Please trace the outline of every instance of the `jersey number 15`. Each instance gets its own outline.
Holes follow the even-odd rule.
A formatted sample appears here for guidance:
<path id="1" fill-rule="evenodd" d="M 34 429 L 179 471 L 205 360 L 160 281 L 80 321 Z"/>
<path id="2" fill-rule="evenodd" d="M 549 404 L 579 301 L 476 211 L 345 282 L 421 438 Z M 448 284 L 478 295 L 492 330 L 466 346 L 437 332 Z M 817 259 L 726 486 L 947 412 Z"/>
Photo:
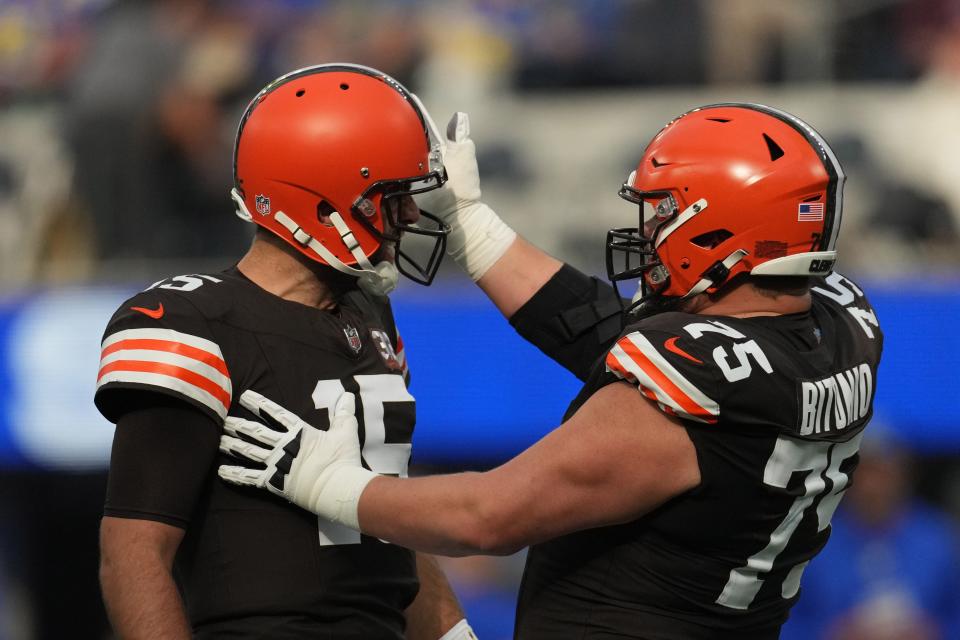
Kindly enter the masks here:
<path id="1" fill-rule="evenodd" d="M 404 442 L 387 441 L 388 422 L 385 418 L 388 408 L 387 403 L 408 403 L 412 406 L 415 401 L 407 389 L 401 376 L 394 374 L 370 374 L 351 377 L 358 387 L 358 399 L 362 409 L 362 418 L 365 435 L 361 451 L 362 458 L 371 470 L 380 474 L 406 477 L 412 446 L 408 436 L 403 438 Z M 330 418 L 337 399 L 346 390 L 341 379 L 319 380 L 311 394 L 316 409 L 326 409 Z M 319 518 L 320 545 L 360 544 L 361 539 L 360 533 L 338 524 Z M 410 434 L 413 429 L 404 429 L 404 434 Z"/>

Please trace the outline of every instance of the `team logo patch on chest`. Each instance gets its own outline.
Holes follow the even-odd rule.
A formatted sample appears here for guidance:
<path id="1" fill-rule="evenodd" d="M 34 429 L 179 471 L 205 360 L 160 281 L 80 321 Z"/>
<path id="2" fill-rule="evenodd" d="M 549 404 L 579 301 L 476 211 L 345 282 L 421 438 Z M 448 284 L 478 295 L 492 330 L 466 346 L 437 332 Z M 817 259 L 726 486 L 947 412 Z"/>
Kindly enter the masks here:
<path id="1" fill-rule="evenodd" d="M 361 339 L 358 330 L 354 327 L 349 325 L 343 329 L 348 344 L 355 353 L 359 353 L 362 347 Z"/>
<path id="2" fill-rule="evenodd" d="M 387 333 L 380 330 L 372 329 L 370 333 L 379 353 L 384 361 L 388 369 L 401 371 L 402 366 L 390 339 Z"/>

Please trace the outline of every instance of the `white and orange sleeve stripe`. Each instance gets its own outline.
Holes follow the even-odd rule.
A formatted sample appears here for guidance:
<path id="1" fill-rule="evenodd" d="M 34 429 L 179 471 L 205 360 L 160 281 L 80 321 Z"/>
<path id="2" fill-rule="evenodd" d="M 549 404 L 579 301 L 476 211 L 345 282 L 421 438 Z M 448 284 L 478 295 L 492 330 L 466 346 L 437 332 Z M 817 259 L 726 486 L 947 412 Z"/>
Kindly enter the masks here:
<path id="1" fill-rule="evenodd" d="M 219 346 L 210 340 L 168 329 L 132 329 L 116 332 L 103 340 L 97 388 L 112 382 L 138 383 L 174 391 L 207 407 L 222 419 L 226 417 L 232 399 L 232 386 L 228 370 Z"/>
<path id="2" fill-rule="evenodd" d="M 676 369 L 660 354 L 649 340 L 637 331 L 622 337 L 606 355 L 606 369 L 621 378 L 637 385 L 643 394 L 658 404 L 663 412 L 678 417 L 711 424 L 717 422 L 719 414 L 719 405 Z"/>

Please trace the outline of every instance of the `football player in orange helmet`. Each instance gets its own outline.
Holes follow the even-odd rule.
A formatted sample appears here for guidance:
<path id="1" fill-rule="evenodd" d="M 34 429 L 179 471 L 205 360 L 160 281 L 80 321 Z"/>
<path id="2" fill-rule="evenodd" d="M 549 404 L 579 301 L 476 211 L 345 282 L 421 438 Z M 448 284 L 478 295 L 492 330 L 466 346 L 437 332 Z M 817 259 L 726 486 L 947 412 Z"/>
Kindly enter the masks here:
<path id="1" fill-rule="evenodd" d="M 844 175 L 826 141 L 799 118 L 759 104 L 724 104 L 693 109 L 670 123 L 651 141 L 620 194 L 640 208 L 638 224 L 609 234 L 608 267 L 612 279 L 641 278 L 632 313 L 624 314 L 615 289 L 562 263 L 518 236 L 481 200 L 474 148 L 464 113 L 451 119 L 443 155 L 450 181 L 441 189 L 421 196 L 419 204 L 452 226 L 448 251 L 494 302 L 520 334 L 585 382 L 559 427 L 513 459 L 491 471 L 409 479 L 389 478 L 361 468 L 351 394 L 341 396 L 330 430 L 321 431 L 257 394 L 243 393 L 240 402 L 263 419 L 283 423 L 268 439 L 258 421 L 228 419 L 233 435 L 223 437 L 220 450 L 245 463 L 221 466 L 219 475 L 233 484 L 261 487 L 358 531 L 412 547 L 444 554 L 505 553 L 530 545 L 517 611 L 515 638 L 775 639 L 800 593 L 802 571 L 828 540 L 832 515 L 856 469 L 860 442 L 870 418 L 883 337 L 875 314 L 859 286 L 834 271 Z M 306 442 L 293 457 L 286 453 L 291 441 Z"/>
<path id="2" fill-rule="evenodd" d="M 388 206 L 388 202 L 441 187 L 446 178 L 440 154 L 440 141 L 433 138 L 418 98 L 393 79 L 373 69 L 351 64 L 330 64 L 296 70 L 270 83 L 251 101 L 241 119 L 236 136 L 233 197 L 239 216 L 276 234 L 308 258 L 358 279 L 362 287 L 383 296 L 396 286 L 397 270 L 420 284 L 430 284 L 440 266 L 448 228 L 431 213 L 421 213 L 416 221 L 400 215 L 400 206 Z M 434 241 L 423 262 L 404 250 L 403 236 L 424 236 Z M 396 246 L 395 262 L 377 253 L 392 244 Z"/>
<path id="3" fill-rule="evenodd" d="M 169 638 L 343 638 L 475 640 L 455 597 L 433 558 L 350 531 L 332 521 L 305 516 L 301 510 L 272 496 L 212 482 L 220 437 L 226 417 L 252 417 L 234 392 L 246 388 L 281 397 L 293 410 L 320 420 L 333 415 L 336 398 L 346 389 L 358 392 L 369 411 L 363 453 L 371 469 L 406 476 L 416 412 L 403 345 L 386 294 L 396 285 L 399 271 L 426 285 L 433 279 L 442 257 L 447 226 L 429 213 L 420 214 L 411 196 L 443 185 L 440 142 L 432 134 L 417 98 L 387 74 L 354 64 L 313 66 L 285 75 L 263 89 L 248 106 L 237 133 L 232 196 L 240 216 L 259 225 L 251 247 L 235 266 L 214 273 L 177 275 L 156 283 L 120 306 L 106 327 L 95 401 L 102 414 L 117 424 L 101 533 L 101 585 L 111 621 L 119 636 Z M 411 237 L 428 242 L 422 255 L 408 248 Z"/>
<path id="4" fill-rule="evenodd" d="M 703 292 L 714 294 L 743 272 L 758 276 L 820 276 L 830 273 L 836 260 L 835 245 L 841 217 L 844 174 L 832 150 L 817 132 L 793 115 L 766 106 L 750 104 L 718 104 L 694 109 L 669 124 L 651 141 L 639 163 L 620 190 L 621 197 L 640 206 L 641 219 L 638 227 L 612 229 L 608 234 L 607 270 L 610 281 L 641 278 L 636 302 L 688 300 Z"/>

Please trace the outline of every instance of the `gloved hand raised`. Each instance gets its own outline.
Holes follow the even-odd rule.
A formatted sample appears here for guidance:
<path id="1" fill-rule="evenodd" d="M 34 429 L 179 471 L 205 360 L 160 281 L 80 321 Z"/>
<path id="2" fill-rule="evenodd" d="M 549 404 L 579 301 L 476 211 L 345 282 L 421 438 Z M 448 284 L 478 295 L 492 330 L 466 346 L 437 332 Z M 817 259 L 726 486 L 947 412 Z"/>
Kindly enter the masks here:
<path id="1" fill-rule="evenodd" d="M 358 530 L 357 506 L 363 489 L 377 474 L 362 467 L 355 412 L 355 397 L 347 391 L 337 399 L 329 430 L 322 431 L 310 425 L 282 407 L 254 391 L 247 390 L 240 397 L 240 404 L 275 427 L 232 416 L 227 417 L 224 426 L 227 435 L 221 436 L 220 451 L 245 461 L 265 465 L 264 469 L 241 466 L 221 465 L 218 470 L 219 476 L 229 483 L 265 489 L 297 505 L 322 517 Z M 239 438 L 241 434 L 259 444 L 254 444 Z"/>
<path id="2" fill-rule="evenodd" d="M 451 227 L 447 242 L 447 251 L 475 282 L 507 251 L 517 234 L 500 219 L 490 207 L 480 201 L 481 192 L 475 145 L 470 136 L 470 126 L 468 114 L 461 112 L 454 113 L 443 136 L 424 108 L 425 117 L 435 139 L 441 141 L 441 152 L 448 179 L 443 187 L 414 196 L 419 208 L 438 216 Z"/>

